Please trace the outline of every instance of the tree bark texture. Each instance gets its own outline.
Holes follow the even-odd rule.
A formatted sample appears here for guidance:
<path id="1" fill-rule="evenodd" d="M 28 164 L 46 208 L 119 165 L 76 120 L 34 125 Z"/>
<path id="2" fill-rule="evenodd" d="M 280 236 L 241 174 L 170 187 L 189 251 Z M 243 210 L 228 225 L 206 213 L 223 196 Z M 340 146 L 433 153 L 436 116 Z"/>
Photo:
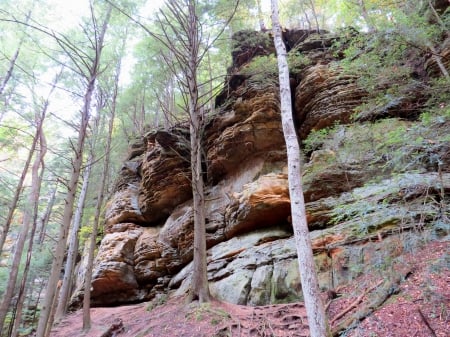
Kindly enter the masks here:
<path id="1" fill-rule="evenodd" d="M 302 187 L 300 160 L 300 149 L 298 140 L 294 125 L 292 113 L 291 92 L 289 84 L 289 73 L 286 49 L 282 39 L 282 33 L 278 17 L 278 5 L 277 0 L 272 0 L 272 23 L 274 39 L 277 55 L 279 74 L 281 113 L 283 130 L 287 150 L 288 166 L 288 176 L 291 205 L 291 214 L 298 257 L 299 269 L 301 278 L 302 288 L 308 319 L 311 337 L 321 337 L 330 336 L 329 330 L 324 308 L 320 296 L 319 287 L 309 232 L 306 219 L 305 205 Z"/>
<path id="2" fill-rule="evenodd" d="M 191 290 L 192 299 L 198 299 L 200 303 L 207 302 L 210 300 L 210 295 L 207 276 L 206 245 L 205 214 L 204 185 L 201 161 L 202 162 L 201 140 L 202 136 L 201 128 L 202 124 L 201 113 L 198 100 L 197 67 L 198 67 L 199 47 L 198 24 L 194 0 L 189 0 L 188 5 L 188 51 L 189 55 L 187 72 L 187 78 L 189 94 L 190 134 L 191 152 L 191 164 L 193 203 L 194 217 L 194 247 L 193 272 Z"/>

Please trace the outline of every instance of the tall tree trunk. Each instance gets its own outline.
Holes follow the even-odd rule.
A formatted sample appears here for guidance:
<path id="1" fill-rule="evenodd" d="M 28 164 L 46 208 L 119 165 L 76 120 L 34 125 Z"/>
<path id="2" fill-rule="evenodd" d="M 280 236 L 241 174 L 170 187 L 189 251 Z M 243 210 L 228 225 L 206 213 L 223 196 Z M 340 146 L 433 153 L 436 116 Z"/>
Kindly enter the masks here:
<path id="1" fill-rule="evenodd" d="M 278 16 L 278 5 L 277 0 L 272 0 L 272 23 L 274 39 L 277 55 L 279 74 L 281 113 L 284 136 L 287 150 L 288 166 L 288 176 L 291 206 L 292 222 L 295 236 L 301 282 L 308 319 L 311 337 L 320 337 L 331 336 L 324 309 L 321 301 L 310 236 L 307 224 L 301 176 L 300 157 L 300 149 L 292 115 L 292 109 L 291 92 L 289 82 L 289 73 L 286 50 L 282 38 L 282 34 Z"/>
<path id="2" fill-rule="evenodd" d="M 58 305 L 55 315 L 55 320 L 58 321 L 66 314 L 72 284 L 73 274 L 79 246 L 79 230 L 81 226 L 82 217 L 88 189 L 91 170 L 93 162 L 93 156 L 91 151 L 83 175 L 83 181 L 75 213 L 73 219 L 69 237 L 69 247 L 63 277 Z"/>
<path id="3" fill-rule="evenodd" d="M 6 289 L 3 295 L 3 299 L 0 305 L 0 334 L 3 329 L 5 319 L 13 297 L 19 271 L 19 267 L 26 241 L 28 236 L 31 223 L 34 217 L 33 211 L 35 210 L 35 207 L 25 207 L 21 231 L 15 245 L 15 249 L 12 264 L 9 275 Z M 29 196 L 29 205 L 37 205 L 39 197 L 40 188 L 39 173 L 39 168 L 45 154 L 44 147 L 42 147 L 40 153 L 36 158 L 32 166 L 32 171 L 31 192 Z M 41 135 L 43 131 L 42 127 L 48 107 L 48 99 L 44 104 L 44 106 L 40 115 L 36 117 L 36 131 L 35 138 L 42 139 Z M 32 242 L 33 238 L 28 239 Z"/>
<path id="4" fill-rule="evenodd" d="M 210 300 L 210 295 L 207 276 L 206 247 L 205 212 L 204 187 L 203 175 L 201 162 L 202 156 L 201 146 L 202 132 L 202 123 L 198 99 L 197 71 L 199 51 L 198 24 L 194 0 L 189 0 L 188 5 L 188 44 L 189 54 L 187 76 L 189 95 L 190 133 L 191 153 L 191 163 L 192 185 L 193 200 L 194 222 L 194 244 L 193 271 L 191 289 L 191 300 L 198 299 L 200 303 L 207 302 Z"/>
<path id="5" fill-rule="evenodd" d="M 84 98 L 84 106 L 82 112 L 81 121 L 78 133 L 78 138 L 75 150 L 75 157 L 72 164 L 72 171 L 70 180 L 67 186 L 67 192 L 62 222 L 59 233 L 57 245 L 55 251 L 51 272 L 47 286 L 43 306 L 42 306 L 36 337 L 44 337 L 46 329 L 51 327 L 52 323 L 49 319 L 52 305 L 54 303 L 54 299 L 66 249 L 67 237 L 73 214 L 73 208 L 83 159 L 84 145 L 85 144 L 91 101 L 95 85 L 95 76 L 89 80 L 87 89 Z"/>
<path id="6" fill-rule="evenodd" d="M 91 326 L 90 306 L 91 296 L 91 288 L 94 254 L 96 246 L 96 242 L 102 207 L 103 205 L 106 186 L 108 179 L 110 163 L 111 147 L 112 136 L 114 127 L 114 122 L 116 110 L 120 70 L 120 63 L 119 61 L 116 71 L 115 77 L 114 90 L 112 99 L 111 112 L 108 128 L 108 134 L 106 142 L 104 161 L 101 182 L 98 193 L 94 219 L 93 228 L 90 238 L 90 243 L 88 255 L 88 260 L 86 268 L 86 272 L 84 289 L 83 308 L 83 330 L 89 330 Z"/>
<path id="7" fill-rule="evenodd" d="M 101 56 L 107 27 L 111 15 L 112 7 L 110 4 L 102 26 L 99 31 L 95 17 L 93 8 L 91 2 L 91 11 L 92 21 L 96 33 L 93 41 L 95 49 L 91 64 L 88 69 L 87 86 L 85 94 L 77 142 L 75 149 L 75 157 L 72 164 L 73 167 L 70 180 L 68 184 L 68 190 L 64 210 L 62 223 L 55 252 L 55 257 L 53 261 L 51 273 L 46 290 L 46 294 L 42 308 L 37 330 L 36 337 L 44 337 L 47 329 L 49 332 L 53 323 L 51 315 L 52 305 L 57 302 L 55 298 L 59 277 L 63 263 L 69 229 L 73 215 L 73 209 L 83 158 L 84 147 L 87 135 L 87 129 L 89 121 L 92 96 L 95 89 L 96 81 L 99 74 Z"/>
<path id="8" fill-rule="evenodd" d="M 35 242 L 35 237 L 37 226 L 37 222 L 40 191 L 41 189 L 45 167 L 44 158 L 47 151 L 47 144 L 44 133 L 41 131 L 40 138 L 40 149 L 38 158 L 40 162 L 41 170 L 39 177 L 37 172 L 40 164 L 35 163 L 32 170 L 32 192 L 30 196 L 30 206 L 33 201 L 33 212 L 32 227 L 30 232 L 24 269 L 19 289 L 13 329 L 11 333 L 11 337 L 15 337 L 18 335 L 18 331 L 21 321 L 23 307 L 25 299 L 27 280 L 30 268 L 34 242 Z M 38 168 L 35 168 L 36 164 Z"/>

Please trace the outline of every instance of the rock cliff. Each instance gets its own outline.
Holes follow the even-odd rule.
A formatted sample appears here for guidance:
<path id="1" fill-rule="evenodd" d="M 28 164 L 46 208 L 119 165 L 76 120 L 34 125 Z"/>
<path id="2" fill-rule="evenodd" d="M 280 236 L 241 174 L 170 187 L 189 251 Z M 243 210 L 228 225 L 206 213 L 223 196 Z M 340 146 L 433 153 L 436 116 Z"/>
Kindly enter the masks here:
<path id="1" fill-rule="evenodd" d="M 371 92 L 358 84 L 357 77 L 344 71 L 339 65 L 340 55 L 335 42 L 345 43 L 341 38 L 322 31 L 320 35 L 304 30 L 285 31 L 285 39 L 292 55 L 300 60 L 292 72 L 293 105 L 298 134 L 305 150 L 303 179 L 307 212 L 321 288 L 333 289 L 370 270 L 389 268 L 389 262 L 405 250 L 412 249 L 428 236 L 448 234 L 439 224 L 448 223 L 450 180 L 450 140 L 448 136 L 450 118 L 443 119 L 422 132 L 417 117 L 424 105 L 424 98 L 411 109 L 411 99 L 402 99 L 394 106 L 364 111 L 354 118 Z M 286 156 L 281 124 L 276 78 L 270 72 L 263 76 L 252 70 L 252 62 L 262 57 L 273 58 L 274 49 L 269 35 L 259 32 L 239 32 L 234 38 L 233 62 L 221 93 L 216 99 L 216 111 L 207 117 L 204 139 L 207 219 L 208 275 L 213 296 L 232 303 L 254 305 L 298 301 L 302 296 L 294 242 L 290 221 L 290 205 L 286 169 Z M 107 206 L 104 233 L 95 263 L 92 285 L 92 305 L 115 305 L 149 300 L 161 292 L 174 291 L 181 294 L 188 290 L 192 265 L 193 221 L 189 166 L 188 125 L 180 124 L 168 130 L 151 131 L 131 147 Z M 423 57 L 417 66 L 428 76 L 439 76 L 430 59 Z M 401 139 L 419 132 L 421 139 L 405 148 Z M 83 293 L 80 281 L 71 304 L 76 307 Z M 423 96 L 416 87 L 409 87 L 411 96 Z M 442 52 L 449 53 L 445 43 Z"/>

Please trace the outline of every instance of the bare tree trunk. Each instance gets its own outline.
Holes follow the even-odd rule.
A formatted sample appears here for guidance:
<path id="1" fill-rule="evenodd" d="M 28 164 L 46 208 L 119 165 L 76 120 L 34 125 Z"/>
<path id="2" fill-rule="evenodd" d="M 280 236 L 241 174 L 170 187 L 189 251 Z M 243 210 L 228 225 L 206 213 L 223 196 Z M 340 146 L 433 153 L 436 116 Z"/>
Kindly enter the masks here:
<path id="1" fill-rule="evenodd" d="M 19 55 L 21 47 L 24 41 L 24 37 L 22 37 L 16 50 L 10 61 L 8 69 L 5 76 L 4 76 L 2 81 L 0 85 L 0 97 L 3 93 L 5 88 L 11 77 L 16 64 L 17 59 Z M 27 13 L 25 23 L 28 24 L 31 14 L 31 10 Z"/>
<path id="2" fill-rule="evenodd" d="M 212 114 L 213 113 L 215 108 L 214 91 L 212 73 L 213 75 L 212 64 L 210 55 L 210 51 L 207 52 L 208 69 L 210 77 L 209 78 L 209 99 L 208 97 L 210 108 L 209 106 L 210 114 Z"/>
<path id="3" fill-rule="evenodd" d="M 49 319 L 51 310 L 53 304 L 57 286 L 63 262 L 66 248 L 67 237 L 73 214 L 73 207 L 77 190 L 77 185 L 79 180 L 80 172 L 83 160 L 83 153 L 87 129 L 91 99 L 94 88 L 95 78 L 90 80 L 85 96 L 84 107 L 82 113 L 81 122 L 78 134 L 78 139 L 75 150 L 75 157 L 73 161 L 73 165 L 70 180 L 67 186 L 68 189 L 66 197 L 62 223 L 60 227 L 54 260 L 53 260 L 51 272 L 47 286 L 43 305 L 41 309 L 40 317 L 37 330 L 37 337 L 44 337 L 47 326 L 51 327 L 52 323 Z"/>
<path id="4" fill-rule="evenodd" d="M 308 30 L 311 30 L 312 28 L 311 22 L 308 15 L 307 10 L 305 8 L 304 0 L 300 0 L 300 7 L 305 17 L 305 21 L 306 21 L 308 26 Z"/>
<path id="5" fill-rule="evenodd" d="M 19 43 L 19 45 L 10 61 L 10 64 L 6 74 L 1 84 L 0 85 L 0 96 L 1 96 L 8 82 L 12 75 L 20 50 L 20 49 L 23 42 L 22 39 Z"/>
<path id="6" fill-rule="evenodd" d="M 105 154 L 101 182 L 98 193 L 94 219 L 93 228 L 90 238 L 90 245 L 88 255 L 88 262 L 86 268 L 86 272 L 84 289 L 83 308 L 83 330 L 89 330 L 91 326 L 90 307 L 92 274 L 97 235 L 100 220 L 101 210 L 103 205 L 106 186 L 108 180 L 108 176 L 110 164 L 111 143 L 114 126 L 114 122 L 118 92 L 120 69 L 120 63 L 119 61 L 116 71 L 115 77 L 114 90 L 112 99 L 111 112 L 108 129 L 108 135 L 106 141 Z"/>
<path id="7" fill-rule="evenodd" d="M 201 302 L 209 301 L 210 295 L 207 276 L 206 259 L 206 245 L 204 191 L 203 175 L 201 162 L 202 154 L 201 147 L 202 129 L 201 110 L 199 99 L 197 76 L 198 68 L 206 52 L 219 37 L 230 22 L 240 1 L 236 1 L 233 13 L 224 27 L 200 52 L 200 38 L 202 34 L 196 11 L 196 0 L 172 0 L 165 3 L 171 15 L 167 15 L 163 10 L 160 15 L 165 19 L 158 20 L 164 36 L 154 33 L 142 24 L 126 14 L 122 12 L 141 27 L 150 35 L 162 43 L 169 51 L 169 55 L 173 58 L 173 62 L 168 62 L 168 56 L 163 54 L 164 59 L 174 77 L 176 77 L 187 97 L 187 111 L 189 115 L 190 127 L 191 161 L 192 184 L 194 217 L 194 250 L 193 273 L 190 294 L 192 300 L 197 299 Z M 174 41 L 172 33 L 180 38 Z"/>
<path id="8" fill-rule="evenodd" d="M 54 189 L 51 191 L 49 200 L 47 204 L 46 208 L 43 214 L 40 218 L 39 221 L 39 225 L 37 242 L 40 246 L 41 245 L 45 239 L 46 227 L 50 219 L 50 218 L 55 200 L 56 200 L 56 196 L 58 188 L 58 183 L 56 183 Z"/>
<path id="9" fill-rule="evenodd" d="M 92 63 L 88 68 L 89 73 L 86 74 L 87 86 L 84 98 L 84 102 L 79 130 L 77 143 L 75 149 L 75 157 L 72 162 L 73 167 L 70 180 L 68 184 L 68 192 L 64 209 L 62 226 L 60 228 L 58 241 L 55 252 L 55 257 L 53 261 L 51 273 L 46 290 L 46 294 L 42 308 L 37 330 L 36 337 L 44 337 L 47 329 L 49 331 L 53 323 L 51 315 L 52 305 L 57 302 L 55 298 L 59 277 L 63 263 L 67 240 L 68 233 L 73 215 L 73 209 L 83 158 L 84 147 L 87 135 L 87 129 L 89 121 L 92 96 L 95 89 L 96 81 L 100 71 L 100 61 L 107 27 L 111 14 L 112 6 L 109 6 L 102 26 L 98 31 L 97 21 L 94 14 L 94 10 L 91 2 L 91 10 L 92 22 L 95 32 L 95 40 L 91 39 L 94 49 L 94 55 L 91 59 Z"/>
<path id="10" fill-rule="evenodd" d="M 318 18 L 315 6 L 313 0 L 309 0 L 309 1 L 311 8 L 312 14 L 313 12 L 314 19 L 316 23 L 316 29 L 317 33 L 320 33 L 320 24 L 319 26 Z"/>
<path id="11" fill-rule="evenodd" d="M 36 130 L 36 134 L 34 136 L 28 155 L 27 159 L 24 166 L 12 201 L 4 224 L 3 229 L 0 236 L 0 254 L 3 250 L 3 247 L 13 219 L 14 214 L 22 192 L 23 185 L 35 151 L 39 137 L 38 136 L 38 130 Z"/>
<path id="12" fill-rule="evenodd" d="M 72 223 L 72 227 L 70 231 L 69 246 L 63 277 L 58 305 L 55 315 L 55 320 L 58 321 L 66 314 L 71 288 L 74 268 L 79 246 L 79 240 L 78 236 L 82 218 L 86 198 L 88 189 L 91 170 L 93 159 L 92 153 L 91 151 L 83 175 L 83 181 L 75 214 Z"/>
<path id="13" fill-rule="evenodd" d="M 37 225 L 37 220 L 40 192 L 43 178 L 44 168 L 45 170 L 44 158 L 47 151 L 47 144 L 44 133 L 42 131 L 40 137 L 40 149 L 38 158 L 40 162 L 41 172 L 38 177 L 38 173 L 39 163 L 35 163 L 32 170 L 32 192 L 30 196 L 30 206 L 33 201 L 33 213 L 32 226 L 29 238 L 26 259 L 22 278 L 19 289 L 13 329 L 11 333 L 11 337 L 15 337 L 18 335 L 18 331 L 21 321 L 23 306 L 25 299 L 27 279 L 30 268 L 34 241 Z"/>
<path id="14" fill-rule="evenodd" d="M 331 336 L 324 309 L 320 296 L 318 281 L 312 249 L 310 236 L 307 224 L 304 199 L 301 178 L 300 155 L 300 149 L 292 115 L 292 111 L 291 92 L 289 82 L 289 71 L 287 61 L 286 49 L 283 42 L 281 29 L 278 17 L 278 5 L 277 0 L 272 0 L 272 22 L 274 41 L 277 53 L 279 76 L 281 111 L 282 122 L 287 151 L 288 165 L 288 176 L 291 206 L 292 222 L 295 236 L 301 282 L 308 319 L 311 337 L 320 337 Z"/>
<path id="15" fill-rule="evenodd" d="M 207 302 L 210 300 L 210 295 L 207 276 L 206 245 L 205 214 L 204 185 L 201 161 L 202 162 L 201 140 L 202 136 L 202 123 L 198 99 L 197 71 L 199 51 L 199 30 L 194 0 L 189 0 L 188 5 L 188 48 L 189 55 L 187 73 L 187 78 L 189 94 L 190 134 L 191 152 L 191 162 L 192 184 L 193 199 L 194 221 L 194 247 L 193 270 L 191 289 L 191 300 L 198 299 L 200 303 Z"/>
<path id="16" fill-rule="evenodd" d="M 9 275 L 6 289 L 3 295 L 3 299 L 0 305 L 0 334 L 3 329 L 5 319 L 13 297 L 19 271 L 19 267 L 26 241 L 28 236 L 31 223 L 34 217 L 33 211 L 35 210 L 35 207 L 26 207 L 24 213 L 22 227 L 19 237 L 15 245 L 15 249 L 12 264 Z M 29 205 L 37 205 L 39 197 L 40 188 L 39 169 L 42 160 L 45 155 L 45 148 L 41 147 L 40 154 L 36 157 L 32 167 L 32 178 L 31 187 L 32 189 L 29 198 Z M 42 128 L 45 117 L 48 107 L 49 101 L 44 102 L 44 106 L 40 115 L 36 117 L 36 129 L 35 138 L 39 139 L 43 139 L 41 135 L 43 131 Z M 34 238 L 30 238 L 31 243 Z"/>

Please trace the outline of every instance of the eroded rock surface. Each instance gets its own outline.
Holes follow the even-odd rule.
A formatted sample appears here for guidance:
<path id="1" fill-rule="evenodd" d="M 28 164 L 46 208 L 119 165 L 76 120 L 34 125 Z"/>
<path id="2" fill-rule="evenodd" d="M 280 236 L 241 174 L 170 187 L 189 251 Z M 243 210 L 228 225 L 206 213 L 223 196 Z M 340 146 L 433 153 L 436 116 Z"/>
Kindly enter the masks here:
<path id="1" fill-rule="evenodd" d="M 301 294 L 295 243 L 290 222 L 290 203 L 287 177 L 286 160 L 277 89 L 273 84 L 257 86 L 239 70 L 254 57 L 273 53 L 273 44 L 257 32 L 258 45 L 246 46 L 236 51 L 225 88 L 218 98 L 219 109 L 208 121 L 205 128 L 206 230 L 208 253 L 208 275 L 212 294 L 222 300 L 240 304 L 261 305 L 300 300 Z M 172 291 L 183 294 L 189 287 L 193 250 L 193 216 L 190 183 L 188 125 L 183 123 L 169 130 L 150 132 L 137 142 L 123 166 L 106 210 L 105 231 L 94 266 L 92 299 L 94 306 L 136 302 L 151 299 L 159 292 Z M 344 162 L 337 146 L 333 148 L 316 148 L 305 157 L 303 181 L 306 209 L 321 288 L 332 289 L 359 275 L 365 265 L 372 265 L 396 255 L 401 236 L 405 232 L 424 229 L 426 222 L 444 216 L 449 210 L 445 201 L 450 191 L 450 174 L 444 165 L 437 171 L 428 161 L 414 163 L 414 172 L 405 172 L 389 178 L 390 171 L 383 168 L 386 163 L 372 154 L 358 155 L 347 154 Z M 334 39 L 327 35 L 315 35 L 305 31 L 290 31 L 285 37 L 290 46 L 309 54 L 311 62 L 293 74 L 294 102 L 298 134 L 303 140 L 312 131 L 331 126 L 336 122 L 350 123 L 352 115 L 367 93 L 357 86 L 355 78 L 341 73 L 340 69 L 329 64 L 333 57 L 327 50 Z M 449 146 L 444 143 L 437 151 L 441 163 L 450 163 Z M 82 296 L 82 283 L 80 281 L 72 304 L 77 307 Z"/>

